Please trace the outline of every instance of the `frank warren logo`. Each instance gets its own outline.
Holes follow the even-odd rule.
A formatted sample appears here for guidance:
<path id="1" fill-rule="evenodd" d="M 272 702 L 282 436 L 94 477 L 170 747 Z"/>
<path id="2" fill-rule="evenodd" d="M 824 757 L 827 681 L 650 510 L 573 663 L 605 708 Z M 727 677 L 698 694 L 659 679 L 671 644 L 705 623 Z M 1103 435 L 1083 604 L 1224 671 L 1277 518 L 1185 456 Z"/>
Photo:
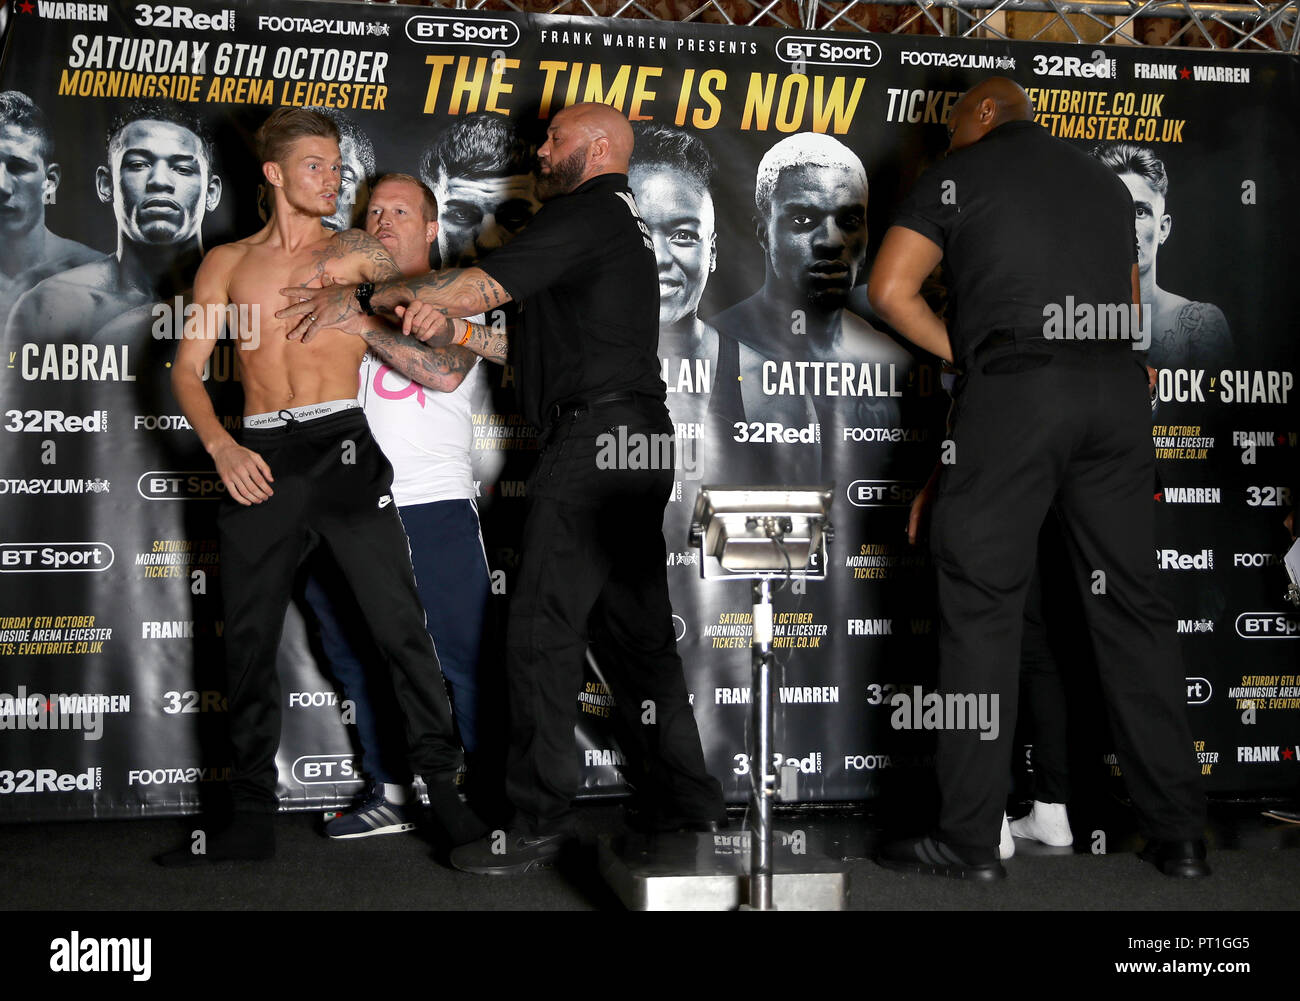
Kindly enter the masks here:
<path id="1" fill-rule="evenodd" d="M 58 543 L 13 543 L 0 543 L 0 573 L 87 572 L 103 572 L 113 565 L 114 552 L 110 544 L 99 542 Z"/>
<path id="2" fill-rule="evenodd" d="M 108 21 L 109 17 L 108 3 L 48 2 L 46 0 L 38 0 L 36 11 L 43 19 L 54 20 Z M 32 9 L 30 3 L 17 3 L 13 6 L 29 14 Z"/>
<path id="3" fill-rule="evenodd" d="M 1237 748 L 1237 763 L 1272 763 L 1295 762 L 1300 761 L 1300 755 L 1297 747 L 1280 745 L 1250 746 L 1239 746 Z"/>
<path id="4" fill-rule="evenodd" d="M 129 712 L 130 696 L 112 696 L 96 694 L 71 695 L 28 693 L 24 685 L 18 685 L 16 694 L 0 693 L 0 730 L 23 730 L 80 731 L 86 741 L 100 740 L 103 732 L 103 713 L 108 712 Z"/>

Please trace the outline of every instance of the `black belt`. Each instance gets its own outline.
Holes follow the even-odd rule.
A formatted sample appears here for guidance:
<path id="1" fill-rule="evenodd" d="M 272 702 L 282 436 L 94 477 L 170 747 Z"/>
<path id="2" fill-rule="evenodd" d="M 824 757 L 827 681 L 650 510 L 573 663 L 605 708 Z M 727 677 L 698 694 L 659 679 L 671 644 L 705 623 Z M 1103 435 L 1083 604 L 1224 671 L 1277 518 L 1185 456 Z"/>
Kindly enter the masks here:
<path id="1" fill-rule="evenodd" d="M 962 367 L 967 369 L 980 362 L 990 353 L 1000 348 L 1018 345 L 1040 352 L 1045 351 L 1051 354 L 1079 354 L 1097 358 L 1109 357 L 1122 351 L 1132 351 L 1132 342 L 1114 340 L 1071 340 L 1046 338 L 1040 327 L 1019 327 L 1015 328 L 1000 328 L 990 331 L 978 344 L 971 354 L 969 363 Z"/>
<path id="2" fill-rule="evenodd" d="M 979 344 L 976 349 L 977 352 L 1001 346 L 1029 341 L 1046 341 L 1041 327 L 1021 327 L 1017 328 L 1000 328 L 992 330 Z"/>
<path id="3" fill-rule="evenodd" d="M 967 370 L 989 353 L 999 348 L 1017 344 L 1032 344 L 1042 348 L 1048 344 L 1041 327 L 1018 327 L 1016 328 L 995 328 L 982 338 L 971 352 L 962 368 Z"/>
<path id="4" fill-rule="evenodd" d="M 635 391 L 616 391 L 592 398 L 571 397 L 553 404 L 546 412 L 549 421 L 553 422 L 563 417 L 578 417 L 598 408 L 619 403 L 634 402 L 647 394 Z"/>

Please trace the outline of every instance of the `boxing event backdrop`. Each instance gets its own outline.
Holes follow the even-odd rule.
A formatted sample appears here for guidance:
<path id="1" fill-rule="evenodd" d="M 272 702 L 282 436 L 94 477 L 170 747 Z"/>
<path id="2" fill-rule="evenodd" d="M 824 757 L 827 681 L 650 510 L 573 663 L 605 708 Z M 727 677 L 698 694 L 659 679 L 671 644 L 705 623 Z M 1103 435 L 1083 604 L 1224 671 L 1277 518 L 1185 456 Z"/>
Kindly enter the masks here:
<path id="1" fill-rule="evenodd" d="M 1300 781 L 1299 615 L 1283 599 L 1283 515 L 1296 479 L 1293 185 L 1300 78 L 1294 57 L 1062 46 L 332 4 L 36 3 L 16 7 L 3 57 L 3 89 L 23 92 L 49 119 L 52 150 L 5 125 L 0 220 L 12 242 L 48 225 L 45 265 L 6 263 L 0 445 L 0 817 L 17 819 L 183 813 L 228 776 L 221 684 L 222 623 L 214 517 L 223 487 L 171 396 L 167 377 L 199 251 L 260 228 L 252 133 L 275 106 L 327 106 L 347 116 L 373 147 L 376 170 L 419 173 L 423 153 L 457 118 L 503 115 L 534 145 L 557 110 L 578 100 L 607 100 L 628 115 L 699 139 L 717 166 L 710 199 L 689 169 L 650 166 L 632 177 L 659 248 L 664 325 L 696 315 L 700 346 L 666 329 L 660 346 L 670 408 L 678 425 L 678 486 L 664 522 L 677 633 L 709 767 L 734 802 L 746 796 L 750 610 L 747 584 L 703 582 L 685 531 L 702 482 L 834 482 L 828 579 L 778 593 L 776 747 L 803 801 L 864 800 L 923 780 L 933 745 L 921 715 L 893 704 L 934 685 L 936 618 L 926 548 L 905 542 L 907 506 L 940 457 L 947 404 L 934 360 L 915 357 L 872 321 L 863 288 L 870 262 L 901 196 L 948 144 L 943 122 L 961 91 L 995 71 L 1028 87 L 1044 126 L 1085 148 L 1123 140 L 1154 152 L 1168 172 L 1163 210 L 1149 188 L 1136 217 L 1174 333 L 1156 340 L 1151 361 L 1160 368 L 1153 431 L 1160 477 L 1157 561 L 1175 611 L 1194 737 L 1207 792 L 1259 793 Z M 341 805 L 360 787 L 345 704 L 312 654 L 311 630 L 291 607 L 281 648 L 280 796 L 290 809 Z M 537 436 L 513 411 L 510 366 L 491 371 L 492 393 L 473 414 L 476 475 L 493 580 L 492 634 L 499 635 L 518 562 L 517 537 Z M 622 790 L 610 697 L 594 665 L 576 699 L 584 796 Z M 755 180 L 766 151 L 789 137 L 775 166 L 803 166 L 804 203 L 835 196 L 848 205 L 828 228 L 788 199 L 755 221 Z M 177 127 L 156 124 L 160 106 L 196 116 L 213 138 L 197 169 L 174 161 Z M 231 429 L 242 410 L 229 340 L 213 356 L 208 384 Z M 500 650 L 489 642 L 483 663 L 490 711 L 501 715 Z M 143 123 L 109 155 L 106 135 L 116 118 Z M 857 159 L 870 183 L 865 220 L 853 208 Z M 1103 736 L 1088 766 L 1115 775 Z M 388 372 L 387 392 L 421 393 Z"/>

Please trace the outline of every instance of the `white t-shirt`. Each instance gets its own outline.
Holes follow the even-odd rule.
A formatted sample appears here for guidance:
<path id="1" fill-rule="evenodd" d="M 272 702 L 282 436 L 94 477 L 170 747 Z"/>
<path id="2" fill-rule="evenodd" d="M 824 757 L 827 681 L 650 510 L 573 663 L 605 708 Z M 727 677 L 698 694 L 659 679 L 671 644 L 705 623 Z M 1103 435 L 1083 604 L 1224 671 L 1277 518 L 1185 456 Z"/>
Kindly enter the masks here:
<path id="1" fill-rule="evenodd" d="M 394 467 L 393 495 L 398 507 L 454 499 L 471 499 L 476 496 L 471 466 L 472 430 L 472 403 L 484 371 L 479 358 L 453 393 L 428 389 L 397 372 L 368 350 L 361 365 L 358 397 L 376 441 Z M 481 317 L 470 320 L 482 323 Z"/>

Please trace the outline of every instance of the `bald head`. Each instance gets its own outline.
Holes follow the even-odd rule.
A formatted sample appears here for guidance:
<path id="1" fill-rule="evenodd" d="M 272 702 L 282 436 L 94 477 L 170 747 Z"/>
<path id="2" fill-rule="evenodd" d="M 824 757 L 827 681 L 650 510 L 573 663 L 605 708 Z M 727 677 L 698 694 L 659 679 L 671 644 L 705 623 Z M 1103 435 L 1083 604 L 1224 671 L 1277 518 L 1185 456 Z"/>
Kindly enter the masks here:
<path id="1" fill-rule="evenodd" d="M 1032 102 L 1020 85 L 1005 77 L 990 77 L 976 85 L 964 94 L 952 111 L 949 121 L 950 151 L 961 149 L 978 141 L 995 128 L 1009 121 L 1033 121 L 1035 114 Z"/>
<path id="2" fill-rule="evenodd" d="M 633 143 L 632 130 L 626 118 L 616 110 L 603 104 L 583 103 L 566 108 L 555 115 L 547 131 L 547 140 L 537 152 L 539 179 L 536 192 L 543 201 L 572 191 L 589 179 L 604 174 L 627 174 Z"/>
<path id="3" fill-rule="evenodd" d="M 588 141 L 607 140 L 609 147 L 608 152 L 609 166 L 604 172 L 626 173 L 633 147 L 633 132 L 627 119 L 613 107 L 599 103 L 589 102 L 571 106 L 558 114 L 557 119 L 562 116 L 570 117 L 587 133 Z"/>

